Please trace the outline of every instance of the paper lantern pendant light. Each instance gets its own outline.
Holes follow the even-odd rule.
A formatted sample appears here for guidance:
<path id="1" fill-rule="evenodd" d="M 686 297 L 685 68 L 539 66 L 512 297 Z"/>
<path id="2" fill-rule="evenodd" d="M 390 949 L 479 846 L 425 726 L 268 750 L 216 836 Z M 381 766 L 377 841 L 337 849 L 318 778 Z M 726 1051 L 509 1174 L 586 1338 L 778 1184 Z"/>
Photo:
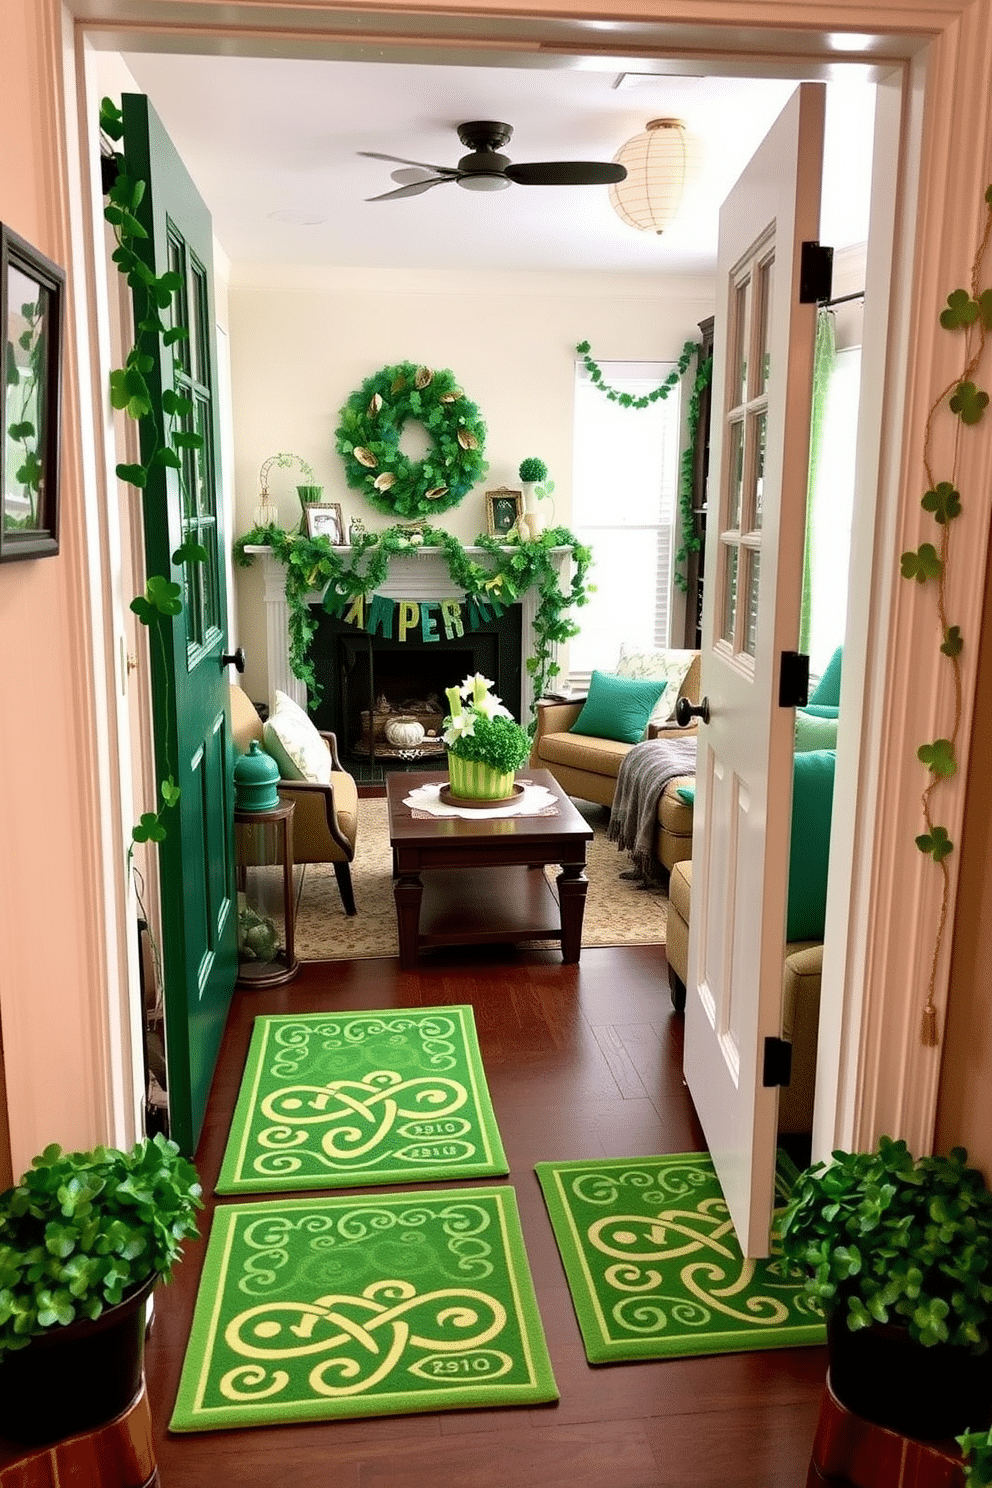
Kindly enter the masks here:
<path id="1" fill-rule="evenodd" d="M 629 225 L 639 230 L 662 234 L 676 215 L 683 197 L 690 155 L 685 125 L 680 119 L 660 118 L 649 122 L 644 131 L 627 141 L 615 155 L 614 162 L 623 165 L 627 172 L 625 179 L 609 187 L 609 197 L 615 211 Z"/>

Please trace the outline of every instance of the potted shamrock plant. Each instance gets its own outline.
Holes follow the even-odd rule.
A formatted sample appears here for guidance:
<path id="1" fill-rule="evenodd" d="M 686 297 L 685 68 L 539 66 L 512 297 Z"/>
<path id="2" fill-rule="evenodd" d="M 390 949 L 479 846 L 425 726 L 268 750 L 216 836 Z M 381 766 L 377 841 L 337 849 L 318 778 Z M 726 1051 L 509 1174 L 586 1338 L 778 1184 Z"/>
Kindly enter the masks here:
<path id="1" fill-rule="evenodd" d="M 451 713 L 444 719 L 443 739 L 447 749 L 450 789 L 452 799 L 478 806 L 509 800 L 514 793 L 514 772 L 529 757 L 530 743 L 528 734 L 491 690 L 494 684 L 477 672 L 461 685 L 445 689 Z"/>
<path id="2" fill-rule="evenodd" d="M 54 1441 L 114 1419 L 134 1401 L 141 1386 L 146 1302 L 158 1280 L 169 1281 L 185 1239 L 198 1237 L 195 1213 L 203 1205 L 197 1170 L 181 1155 L 176 1144 L 159 1134 L 139 1141 L 129 1153 L 100 1146 L 90 1152 L 63 1153 L 57 1145 L 48 1146 L 16 1186 L 0 1195 L 0 1434 L 25 1442 Z"/>
<path id="3" fill-rule="evenodd" d="M 518 522 L 518 530 L 525 539 L 535 540 L 544 531 L 546 523 L 545 517 L 538 504 L 541 500 L 550 499 L 555 488 L 555 482 L 549 479 L 546 462 L 537 457 L 526 457 L 520 462 L 518 473 L 523 489 L 524 515 Z M 552 516 L 554 505 L 552 501 Z"/>
<path id="4" fill-rule="evenodd" d="M 785 1257 L 807 1271 L 806 1292 L 826 1313 L 831 1389 L 838 1400 L 857 1415 L 912 1437 L 935 1438 L 988 1428 L 992 1420 L 992 1199 L 981 1172 L 967 1166 L 967 1152 L 957 1147 L 947 1156 L 912 1157 L 904 1142 L 881 1137 L 875 1152 L 834 1152 L 830 1164 L 819 1163 L 799 1175 L 780 1222 L 780 1243 Z"/>

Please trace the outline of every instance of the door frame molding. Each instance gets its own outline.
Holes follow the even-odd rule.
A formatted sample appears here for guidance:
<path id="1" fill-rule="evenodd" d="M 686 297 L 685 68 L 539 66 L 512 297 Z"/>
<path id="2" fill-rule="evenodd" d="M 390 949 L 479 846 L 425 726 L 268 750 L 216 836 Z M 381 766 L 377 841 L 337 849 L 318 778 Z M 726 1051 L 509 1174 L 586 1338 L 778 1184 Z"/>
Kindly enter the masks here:
<path id="1" fill-rule="evenodd" d="M 918 684 L 920 655 L 938 657 L 931 599 L 918 585 L 898 582 L 898 552 L 932 538 L 932 521 L 920 510 L 923 429 L 930 406 L 955 372 L 960 344 L 937 326 L 948 291 L 965 281 L 992 167 L 992 15 L 986 0 L 846 0 L 811 10 L 797 0 L 701 0 L 689 12 L 683 0 L 607 0 L 572 0 L 545 0 L 541 13 L 515 13 L 509 0 L 371 0 L 363 7 L 232 0 L 65 0 L 65 13 L 93 46 L 179 51 L 365 57 L 372 34 L 381 60 L 420 60 L 574 67 L 585 57 L 612 57 L 645 70 L 663 56 L 666 70 L 726 70 L 743 75 L 793 75 L 799 62 L 810 77 L 827 77 L 838 62 L 862 62 L 885 87 L 889 115 L 898 81 L 900 151 L 893 194 L 882 189 L 895 232 L 885 309 L 889 330 L 874 366 L 886 368 L 884 395 L 879 401 L 878 495 L 870 552 L 857 555 L 854 570 L 864 590 L 850 612 L 864 641 L 846 655 L 839 755 L 858 756 L 851 783 L 856 796 L 835 839 L 848 871 L 831 875 L 823 1001 L 836 1011 L 823 1046 L 840 1063 L 833 1074 L 821 1067 L 834 1093 L 818 1102 L 814 1149 L 871 1144 L 881 1131 L 903 1136 L 916 1151 L 930 1149 L 942 1050 L 920 1044 L 919 1023 L 939 915 L 940 875 L 914 846 L 923 783 L 914 743 L 936 737 L 954 704 L 951 668 L 942 669 L 926 696 Z M 962 441 L 958 472 L 966 510 L 955 527 L 955 556 L 947 606 L 967 639 L 977 638 L 984 600 L 987 517 L 974 493 L 992 490 L 992 435 L 984 425 Z M 957 777 L 942 786 L 942 815 L 953 841 L 960 841 L 973 714 L 978 644 L 962 653 L 962 717 Z M 951 907 L 935 987 L 940 1034 L 944 1029 L 959 854 L 951 854 Z M 94 266 L 89 248 L 73 264 L 75 283 L 93 285 Z M 955 434 L 941 425 L 934 440 L 938 463 Z M 76 71 L 77 104 L 90 109 L 81 74 Z M 93 149 L 93 134 L 82 140 L 82 155 Z"/>

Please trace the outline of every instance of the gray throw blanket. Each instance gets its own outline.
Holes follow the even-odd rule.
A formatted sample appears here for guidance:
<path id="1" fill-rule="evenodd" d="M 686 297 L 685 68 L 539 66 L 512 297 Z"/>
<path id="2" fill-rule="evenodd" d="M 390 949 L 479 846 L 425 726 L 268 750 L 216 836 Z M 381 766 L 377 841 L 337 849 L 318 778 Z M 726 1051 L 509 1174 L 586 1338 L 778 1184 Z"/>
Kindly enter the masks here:
<path id="1" fill-rule="evenodd" d="M 608 839 L 617 842 L 619 850 L 630 852 L 635 870 L 648 881 L 660 876 L 654 850 L 658 803 L 665 784 L 674 778 L 694 774 L 697 754 L 696 737 L 687 738 L 648 740 L 635 745 L 621 762 L 608 830 Z"/>

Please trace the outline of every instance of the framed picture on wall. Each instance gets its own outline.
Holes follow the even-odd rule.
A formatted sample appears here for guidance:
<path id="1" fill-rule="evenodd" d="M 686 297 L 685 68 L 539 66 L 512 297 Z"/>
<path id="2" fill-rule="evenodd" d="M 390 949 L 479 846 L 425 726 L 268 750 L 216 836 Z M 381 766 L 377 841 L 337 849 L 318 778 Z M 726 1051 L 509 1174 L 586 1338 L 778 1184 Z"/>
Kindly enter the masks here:
<path id="1" fill-rule="evenodd" d="M 345 540 L 342 510 L 340 503 L 312 503 L 305 507 L 308 535 L 311 537 L 326 536 L 333 545 L 343 545 Z"/>
<path id="2" fill-rule="evenodd" d="M 502 487 L 485 493 L 487 525 L 487 534 L 493 537 L 509 536 L 523 512 L 523 491 Z"/>
<path id="3" fill-rule="evenodd" d="M 0 562 L 55 555 L 59 552 L 59 482 L 60 414 L 65 272 L 5 225 L 0 223 L 0 325 L 4 355 L 0 391 Z"/>

